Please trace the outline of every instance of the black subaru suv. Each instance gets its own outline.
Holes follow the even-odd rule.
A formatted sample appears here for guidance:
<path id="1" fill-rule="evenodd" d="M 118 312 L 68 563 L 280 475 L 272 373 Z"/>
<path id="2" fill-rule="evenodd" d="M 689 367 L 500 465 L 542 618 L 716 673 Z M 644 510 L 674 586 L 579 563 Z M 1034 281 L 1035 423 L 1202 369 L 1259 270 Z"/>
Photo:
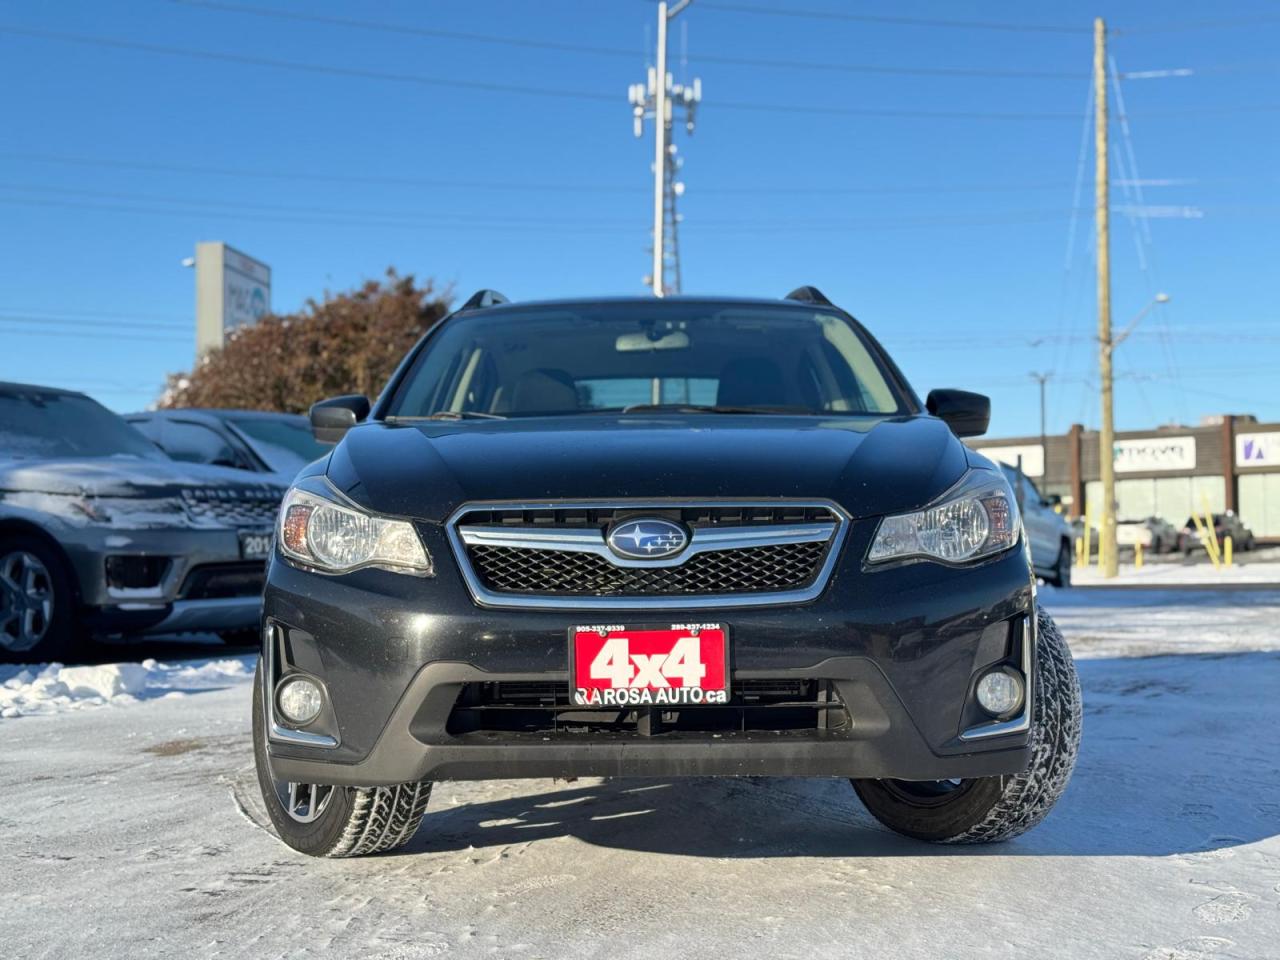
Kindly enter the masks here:
<path id="1" fill-rule="evenodd" d="M 1016 500 L 1001 470 L 957 439 L 986 431 L 990 403 L 979 394 L 935 389 L 923 405 L 888 355 L 858 323 L 811 287 L 778 301 L 692 298 L 590 300 L 513 304 L 485 290 L 429 332 L 408 355 L 376 403 L 348 395 L 315 405 L 312 429 L 337 448 L 300 475 L 283 503 L 267 580 L 253 719 L 257 771 L 267 809 L 283 841 L 308 854 L 349 857 L 402 845 L 420 825 L 433 780 L 569 776 L 846 776 L 872 814 L 892 829 L 921 840 L 979 842 L 1012 838 L 1041 820 L 1067 785 L 1081 734 L 1080 692 L 1070 654 L 1050 618 L 1040 609 Z"/>

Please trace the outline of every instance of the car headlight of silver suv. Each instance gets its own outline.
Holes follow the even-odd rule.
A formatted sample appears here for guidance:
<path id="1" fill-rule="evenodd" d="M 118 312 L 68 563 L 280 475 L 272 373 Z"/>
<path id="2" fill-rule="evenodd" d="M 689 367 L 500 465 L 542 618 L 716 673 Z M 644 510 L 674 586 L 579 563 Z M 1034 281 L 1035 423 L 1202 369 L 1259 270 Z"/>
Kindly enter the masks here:
<path id="1" fill-rule="evenodd" d="M 278 543 L 285 556 L 309 568 L 338 575 L 370 566 L 420 576 L 433 576 L 432 560 L 412 523 L 370 513 L 350 502 L 322 481 L 310 477 L 287 492 L 279 516 Z"/>
<path id="2" fill-rule="evenodd" d="M 922 558 L 952 563 L 962 563 L 992 556 L 1014 546 L 1019 538 L 1020 520 L 1015 499 L 1007 482 L 1001 474 L 986 469 L 972 469 L 934 504 L 919 511 L 886 517 L 881 520 L 867 557 L 868 564 L 908 558 Z"/>

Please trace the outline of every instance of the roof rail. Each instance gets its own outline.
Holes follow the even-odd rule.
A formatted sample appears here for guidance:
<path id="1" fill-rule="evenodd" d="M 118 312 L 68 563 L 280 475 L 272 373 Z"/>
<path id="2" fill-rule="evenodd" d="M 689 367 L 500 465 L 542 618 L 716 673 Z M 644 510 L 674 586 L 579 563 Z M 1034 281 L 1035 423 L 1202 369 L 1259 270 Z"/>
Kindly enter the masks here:
<path id="1" fill-rule="evenodd" d="M 783 299 L 829 306 L 835 306 L 820 290 L 813 286 L 807 285 L 796 288 Z"/>
<path id="2" fill-rule="evenodd" d="M 459 310 L 479 309 L 509 303 L 509 298 L 494 290 L 486 288 L 478 291 L 465 302 Z"/>

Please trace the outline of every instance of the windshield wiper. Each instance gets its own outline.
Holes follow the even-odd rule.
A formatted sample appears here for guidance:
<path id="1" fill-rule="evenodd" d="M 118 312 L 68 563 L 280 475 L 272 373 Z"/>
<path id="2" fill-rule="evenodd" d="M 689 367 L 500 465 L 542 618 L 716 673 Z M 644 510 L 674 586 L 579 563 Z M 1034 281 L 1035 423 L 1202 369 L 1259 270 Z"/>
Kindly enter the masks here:
<path id="1" fill-rule="evenodd" d="M 768 405 L 709 405 L 678 403 L 634 404 L 623 408 L 620 412 L 624 415 L 636 413 L 664 412 L 685 413 L 739 414 L 747 415 L 758 414 L 799 414 L 808 415 L 814 412 L 804 406 Z"/>
<path id="2" fill-rule="evenodd" d="M 390 422 L 409 422 L 429 420 L 443 420 L 452 421 L 468 419 L 503 420 L 508 418 L 503 415 L 473 411 L 438 411 L 429 415 L 423 416 L 390 416 L 385 419 Z"/>

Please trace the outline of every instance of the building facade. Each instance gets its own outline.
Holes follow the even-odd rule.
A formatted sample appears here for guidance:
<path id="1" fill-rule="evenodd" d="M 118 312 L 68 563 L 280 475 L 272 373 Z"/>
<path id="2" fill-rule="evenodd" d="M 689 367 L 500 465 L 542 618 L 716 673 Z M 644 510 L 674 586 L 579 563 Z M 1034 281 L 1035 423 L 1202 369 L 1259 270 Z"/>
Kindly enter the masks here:
<path id="1" fill-rule="evenodd" d="M 1118 520 L 1135 520 L 1157 515 L 1181 527 L 1193 511 L 1235 511 L 1258 539 L 1280 542 L 1280 423 L 1261 424 L 1251 415 L 1224 415 L 1205 418 L 1199 427 L 1163 427 L 1155 430 L 1118 432 L 1113 446 Z M 986 456 L 1013 464 L 1021 460 L 1022 469 L 1044 493 L 1060 495 L 1073 517 L 1088 511 L 1097 517 L 1101 504 L 1099 435 L 1075 424 L 1067 434 L 1027 438 L 996 439 L 978 438 L 968 442 Z"/>

